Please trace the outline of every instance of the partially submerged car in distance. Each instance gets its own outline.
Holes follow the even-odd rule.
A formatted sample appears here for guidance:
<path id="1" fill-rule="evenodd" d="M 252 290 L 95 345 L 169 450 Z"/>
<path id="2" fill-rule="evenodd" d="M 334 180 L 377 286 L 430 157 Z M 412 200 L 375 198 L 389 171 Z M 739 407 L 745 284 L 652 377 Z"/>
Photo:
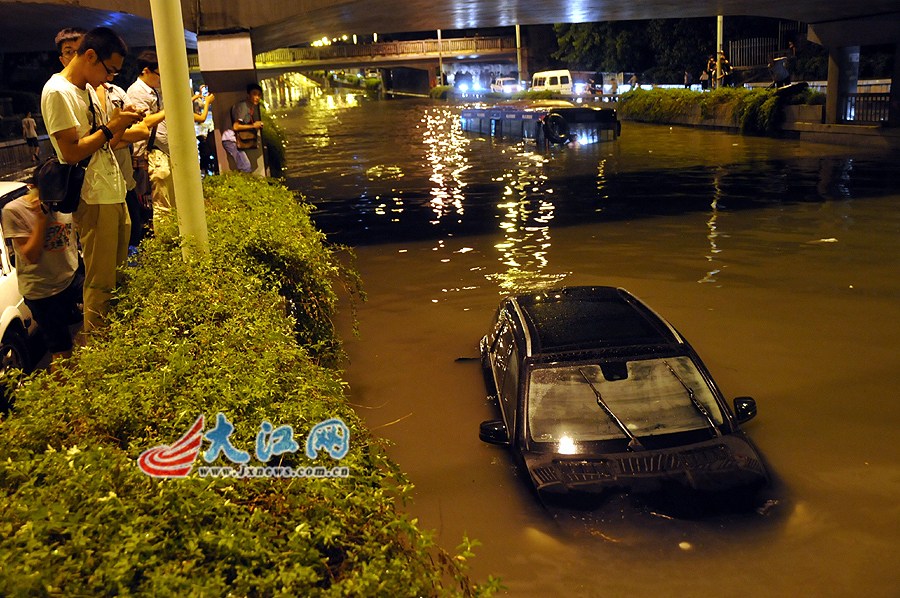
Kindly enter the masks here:
<path id="1" fill-rule="evenodd" d="M 508 446 L 542 499 L 600 493 L 610 490 L 649 491 L 672 489 L 705 492 L 757 490 L 770 480 L 762 457 L 738 426 L 756 416 L 756 402 L 747 396 L 735 399 L 733 413 L 698 355 L 675 328 L 627 291 L 611 287 L 568 287 L 504 298 L 488 333 L 481 341 L 481 357 L 488 393 L 497 399 L 502 418 L 481 423 L 480 439 L 488 443 Z"/>

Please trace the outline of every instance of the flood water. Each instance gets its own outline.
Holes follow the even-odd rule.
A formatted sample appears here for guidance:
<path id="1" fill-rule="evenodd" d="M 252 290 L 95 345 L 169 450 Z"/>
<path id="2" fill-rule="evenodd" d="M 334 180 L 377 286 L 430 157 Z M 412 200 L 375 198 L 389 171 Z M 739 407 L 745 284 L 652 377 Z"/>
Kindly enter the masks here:
<path id="1" fill-rule="evenodd" d="M 343 314 L 350 401 L 417 487 L 408 511 L 450 551 L 466 536 L 482 542 L 470 564 L 474 579 L 501 576 L 508 596 L 694 596 L 713 593 L 731 596 L 897 596 L 900 583 L 900 449 L 898 443 L 900 360 L 900 158 L 876 151 L 742 136 L 720 132 L 625 123 L 619 141 L 539 152 L 534 147 L 460 133 L 454 126 L 458 108 L 430 102 L 368 102 L 342 96 L 325 96 L 280 114 L 289 139 L 289 183 L 317 206 L 316 221 L 332 240 L 355 247 L 368 298 L 359 311 L 359 337 L 354 337 Z M 503 293 L 550 286 L 595 284 L 626 287 L 671 321 L 697 348 L 728 398 L 747 394 L 758 400 L 759 416 L 744 427 L 768 461 L 776 480 L 757 510 L 684 518 L 624 495 L 590 509 L 543 508 L 513 466 L 506 449 L 479 442 L 478 424 L 497 415 L 485 396 L 478 362 L 456 359 L 477 356 L 477 346 Z"/>

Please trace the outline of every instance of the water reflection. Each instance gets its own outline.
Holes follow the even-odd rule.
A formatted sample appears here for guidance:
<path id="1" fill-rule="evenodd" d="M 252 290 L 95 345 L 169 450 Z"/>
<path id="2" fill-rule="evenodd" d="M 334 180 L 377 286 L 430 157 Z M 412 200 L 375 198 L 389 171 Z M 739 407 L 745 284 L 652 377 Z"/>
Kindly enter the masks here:
<path id="1" fill-rule="evenodd" d="M 329 110 L 318 100 L 285 114 L 294 136 L 289 183 L 316 204 L 315 221 L 331 238 L 355 245 L 369 300 L 360 310 L 359 337 L 346 330 L 350 394 L 371 427 L 391 442 L 390 452 L 417 487 L 410 512 L 448 548 L 466 534 L 483 542 L 471 564 L 477 578 L 500 574 L 511 596 L 603 595 L 692 596 L 733 587 L 761 596 L 827 595 L 838 592 L 885 596 L 896 594 L 897 533 L 883 523 L 896 512 L 899 478 L 894 438 L 900 403 L 889 400 L 897 374 L 898 237 L 899 163 L 895 157 L 850 152 L 826 146 L 626 123 L 620 141 L 539 154 L 527 146 L 471 138 L 459 155 L 429 161 L 432 147 L 424 142 L 423 117 L 452 109 L 427 103 L 365 102 L 346 110 Z M 497 291 L 535 285 L 554 275 L 570 284 L 613 284 L 632 289 L 679 326 L 703 356 L 726 395 L 753 394 L 761 403 L 761 415 L 746 428 L 784 484 L 767 507 L 744 516 L 689 520 L 622 497 L 592 512 L 540 509 L 503 450 L 477 441 L 478 422 L 497 416 L 494 406 L 485 401 L 476 345 L 497 302 Z M 306 134 L 325 122 L 330 141 L 327 151 L 313 148 Z M 433 188 L 445 190 L 450 201 L 435 212 Z M 442 446 L 441 459 L 422 447 Z"/>
<path id="2" fill-rule="evenodd" d="M 711 266 L 715 266 L 719 259 L 717 254 L 721 253 L 718 243 L 719 232 L 717 223 L 719 215 L 718 211 L 719 203 L 721 196 L 721 169 L 717 169 L 714 177 L 713 186 L 714 191 L 711 204 L 711 212 L 709 218 L 706 223 L 707 227 L 707 239 L 709 243 L 709 253 L 705 256 Z M 712 283 L 716 282 L 716 276 L 721 270 L 717 267 L 712 268 L 697 282 L 702 283 Z"/>
<path id="3" fill-rule="evenodd" d="M 498 259 L 506 269 L 500 272 L 486 274 L 487 278 L 495 282 L 503 294 L 522 289 L 546 288 L 555 285 L 565 278 L 565 274 L 549 273 L 544 271 L 549 265 L 549 251 L 551 247 L 551 224 L 555 217 L 556 209 L 554 191 L 543 169 L 548 159 L 523 143 L 509 149 L 514 165 L 494 180 L 504 185 L 497 207 L 497 219 L 502 238 L 493 246 L 500 254 Z"/>
<path id="4" fill-rule="evenodd" d="M 432 225 L 437 223 L 445 216 L 452 213 L 462 216 L 464 210 L 463 205 L 465 199 L 463 173 L 470 168 L 466 151 L 470 140 L 462 132 L 456 112 L 445 108 L 434 107 L 425 110 L 421 122 L 426 159 L 431 169 L 429 180 L 432 184 L 430 205 L 435 215 Z"/>

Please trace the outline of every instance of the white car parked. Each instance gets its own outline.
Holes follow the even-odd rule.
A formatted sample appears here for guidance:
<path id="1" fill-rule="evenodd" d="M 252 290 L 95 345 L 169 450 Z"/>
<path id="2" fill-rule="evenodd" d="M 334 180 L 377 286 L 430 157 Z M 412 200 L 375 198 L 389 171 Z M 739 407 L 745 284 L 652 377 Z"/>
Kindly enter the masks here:
<path id="1" fill-rule="evenodd" d="M 9 369 L 26 369 L 30 366 L 29 339 L 36 329 L 36 324 L 29 309 L 25 304 L 23 298 L 19 292 L 11 243 L 3 242 L 0 246 L 0 385 Z M 0 181 L 0 208 L 16 198 L 27 193 L 28 187 L 24 183 Z M 3 389 L 0 387 L 0 402 L 3 401 Z"/>
<path id="2" fill-rule="evenodd" d="M 509 95 L 521 91 L 520 83 L 515 78 L 509 77 L 496 78 L 491 84 L 489 89 L 493 92 L 506 94 Z"/>

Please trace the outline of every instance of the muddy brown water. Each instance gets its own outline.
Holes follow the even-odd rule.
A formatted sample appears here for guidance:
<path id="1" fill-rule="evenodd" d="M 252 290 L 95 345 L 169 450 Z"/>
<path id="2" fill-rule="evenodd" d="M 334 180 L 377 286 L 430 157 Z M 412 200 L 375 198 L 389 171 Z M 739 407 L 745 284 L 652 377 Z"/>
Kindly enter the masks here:
<path id="1" fill-rule="evenodd" d="M 501 576 L 508 596 L 692 596 L 713 593 L 734 596 L 897 596 L 900 585 L 900 450 L 898 444 L 900 361 L 900 193 L 898 159 L 881 152 L 625 122 L 620 141 L 544 152 L 519 144 L 465 136 L 454 129 L 455 109 L 431 103 L 371 103 L 340 97 L 319 99 L 280 115 L 289 135 L 290 183 L 318 206 L 317 222 L 334 240 L 354 245 L 368 298 L 359 311 L 359 337 L 352 336 L 346 312 L 341 318 L 350 401 L 416 486 L 408 511 L 450 551 L 466 536 L 481 542 L 470 564 L 474 579 Z M 479 442 L 478 424 L 497 415 L 487 400 L 477 360 L 477 344 L 503 294 L 517 290 L 583 283 L 626 287 L 671 321 L 695 346 L 728 398 L 747 394 L 757 399 L 760 414 L 744 428 L 768 460 L 776 481 L 756 511 L 679 517 L 628 496 L 615 497 L 589 510 L 541 506 L 503 448 Z"/>

